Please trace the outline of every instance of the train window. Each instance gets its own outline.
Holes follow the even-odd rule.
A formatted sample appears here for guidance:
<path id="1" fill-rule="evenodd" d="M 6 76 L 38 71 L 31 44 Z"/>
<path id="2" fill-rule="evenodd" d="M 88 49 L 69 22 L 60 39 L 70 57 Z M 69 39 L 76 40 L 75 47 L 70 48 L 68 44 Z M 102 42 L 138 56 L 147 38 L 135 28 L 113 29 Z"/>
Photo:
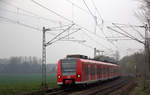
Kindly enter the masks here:
<path id="1" fill-rule="evenodd" d="M 104 75 L 106 72 L 106 70 L 104 65 Z"/>
<path id="2" fill-rule="evenodd" d="M 101 76 L 102 72 L 102 69 L 100 65 L 99 69 L 99 73 Z"/>
<path id="3" fill-rule="evenodd" d="M 112 67 L 110 67 L 110 75 L 112 72 Z"/>
<path id="4" fill-rule="evenodd" d="M 91 75 L 93 75 L 93 66 L 91 64 Z"/>
<path id="5" fill-rule="evenodd" d="M 61 60 L 61 67 L 62 75 L 75 75 L 76 74 L 77 60 L 78 59 L 65 59 Z"/>
<path id="6" fill-rule="evenodd" d="M 107 71 L 107 70 L 106 66 L 105 68 L 104 66 L 105 70 L 105 75 Z"/>
<path id="7" fill-rule="evenodd" d="M 88 68 L 88 64 L 86 64 L 86 74 L 88 74 L 89 73 Z"/>
<path id="8" fill-rule="evenodd" d="M 106 74 L 106 69 L 108 68 L 104 67 L 105 71 L 104 69 L 104 74 Z"/>
<path id="9" fill-rule="evenodd" d="M 98 66 L 97 69 L 97 73 L 99 76 L 100 72 L 100 66 Z"/>
<path id="10" fill-rule="evenodd" d="M 92 76 L 93 75 L 95 75 L 95 69 L 93 64 L 91 67 Z"/>
<path id="11" fill-rule="evenodd" d="M 104 71 L 101 73 L 105 74 L 105 68 L 104 65 L 102 69 Z"/>
<path id="12" fill-rule="evenodd" d="M 103 67 L 104 69 L 103 65 L 101 69 L 101 74 L 103 75 L 104 70 Z"/>
<path id="13" fill-rule="evenodd" d="M 101 72 L 103 76 L 104 73 L 104 66 L 103 65 L 101 69 L 102 71 Z"/>
<path id="14" fill-rule="evenodd" d="M 83 75 L 85 72 L 84 62 L 82 65 Z"/>
<path id="15" fill-rule="evenodd" d="M 99 74 L 102 74 L 102 67 L 100 65 L 100 69 Z"/>

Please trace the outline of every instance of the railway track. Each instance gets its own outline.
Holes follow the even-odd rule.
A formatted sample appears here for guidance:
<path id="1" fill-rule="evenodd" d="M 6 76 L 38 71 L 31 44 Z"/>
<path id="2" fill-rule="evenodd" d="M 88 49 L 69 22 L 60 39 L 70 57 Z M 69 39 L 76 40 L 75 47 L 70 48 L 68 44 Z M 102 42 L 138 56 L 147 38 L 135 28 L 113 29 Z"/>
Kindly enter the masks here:
<path id="1" fill-rule="evenodd" d="M 58 91 L 54 90 L 50 91 L 52 92 L 48 91 L 50 93 L 44 94 L 47 95 L 69 95 L 71 93 L 77 92 L 78 91 L 87 89 L 88 88 L 84 88 L 80 86 L 76 86 L 74 87 L 62 88 L 58 88 L 61 90 L 56 90 Z"/>
<path id="2" fill-rule="evenodd" d="M 65 94 L 70 93 L 68 92 L 72 90 L 69 88 L 67 89 L 63 89 L 55 91 L 53 91 L 49 93 L 45 94 L 48 95 L 67 95 Z"/>
<path id="3" fill-rule="evenodd" d="M 121 78 L 111 81 L 102 83 L 99 85 L 91 85 L 87 87 L 75 87 L 63 89 L 61 88 L 58 89 L 58 88 L 54 90 L 48 91 L 49 92 L 45 95 L 84 95 L 82 94 L 87 95 L 106 95 L 110 94 L 110 93 L 115 91 L 127 84 L 129 81 L 129 79 L 127 78 Z"/>
<path id="4" fill-rule="evenodd" d="M 115 91 L 124 86 L 127 82 L 127 80 L 123 79 L 122 79 L 118 81 L 115 81 L 105 84 L 95 87 L 82 91 L 80 91 L 75 93 L 69 94 L 72 95 L 83 95 L 81 94 L 88 95 L 108 95 L 110 93 Z"/>

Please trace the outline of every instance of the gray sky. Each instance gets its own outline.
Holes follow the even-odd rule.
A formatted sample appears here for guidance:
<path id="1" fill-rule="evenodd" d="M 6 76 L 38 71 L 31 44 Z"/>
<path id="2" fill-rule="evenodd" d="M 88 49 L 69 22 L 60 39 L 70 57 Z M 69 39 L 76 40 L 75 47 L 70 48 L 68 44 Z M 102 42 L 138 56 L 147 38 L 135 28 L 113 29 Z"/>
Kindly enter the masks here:
<path id="1" fill-rule="evenodd" d="M 20 23 L 23 23 L 40 29 L 44 26 L 48 28 L 54 27 L 58 27 L 62 25 L 67 25 L 71 24 L 71 23 L 44 9 L 40 7 L 34 3 L 30 0 L 0 0 L 0 16 L 2 17 L 9 18 L 9 21 L 3 18 L 0 18 L 0 58 L 3 58 L 13 56 L 34 56 L 41 57 L 42 35 L 42 31 L 39 31 L 32 29 L 10 22 L 10 19 Z M 86 40 L 85 44 L 94 47 L 98 48 L 100 50 L 104 50 L 106 55 L 112 55 L 117 49 L 120 53 L 121 57 L 134 52 L 139 51 L 139 49 L 143 49 L 143 45 L 135 41 L 129 40 L 131 41 L 122 41 L 114 42 L 115 46 L 113 45 L 105 39 L 102 31 L 98 27 L 102 28 L 101 20 L 92 3 L 91 0 L 85 0 L 92 13 L 98 17 L 99 17 L 97 21 L 99 25 L 95 28 L 97 29 L 96 34 L 94 34 L 95 24 L 93 17 L 90 14 L 88 10 L 82 0 L 35 0 L 40 3 L 46 7 L 73 21 L 81 26 L 91 31 L 90 32 L 84 31 L 84 29 L 70 36 L 70 38 L 74 38 L 80 40 Z M 129 24 L 134 25 L 143 25 L 139 21 L 135 16 L 135 12 L 138 12 L 140 4 L 134 0 L 93 0 L 102 17 L 104 21 L 104 26 L 103 31 L 107 37 L 114 36 L 122 36 L 107 29 L 106 26 L 110 26 L 112 22 L 117 23 Z M 88 56 L 93 57 L 93 50 L 80 44 L 76 42 L 64 41 L 60 41 L 53 44 L 47 48 L 47 57 L 48 63 L 52 63 L 57 61 L 58 59 L 63 58 L 68 54 L 83 54 Z M 50 31 L 50 33 L 47 33 L 47 42 L 54 37 L 49 34 L 51 33 L 56 34 L 61 32 L 60 30 L 58 31 Z M 136 32 L 130 29 L 124 28 L 131 34 L 140 39 L 142 39 Z M 71 1 L 75 4 L 79 6 L 82 10 L 76 7 L 67 1 Z M 144 30 L 140 28 L 140 30 L 143 35 Z M 74 26 L 72 29 L 80 27 Z M 36 14 L 36 16 L 30 13 L 29 12 Z M 43 16 L 45 18 L 39 18 Z M 69 32 L 73 32 L 71 29 Z M 112 50 L 108 50 L 108 48 Z M 50 20 L 43 20 L 48 19 Z"/>

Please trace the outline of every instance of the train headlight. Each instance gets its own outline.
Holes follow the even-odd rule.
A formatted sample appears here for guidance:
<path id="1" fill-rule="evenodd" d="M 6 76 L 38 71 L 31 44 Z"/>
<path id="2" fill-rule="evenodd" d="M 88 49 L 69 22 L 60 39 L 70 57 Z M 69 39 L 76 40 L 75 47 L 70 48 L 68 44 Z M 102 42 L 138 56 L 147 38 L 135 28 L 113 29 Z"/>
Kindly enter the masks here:
<path id="1" fill-rule="evenodd" d="M 61 77 L 59 74 L 58 78 L 60 79 Z"/>
<path id="2" fill-rule="evenodd" d="M 80 75 L 77 75 L 78 78 L 80 78 Z"/>

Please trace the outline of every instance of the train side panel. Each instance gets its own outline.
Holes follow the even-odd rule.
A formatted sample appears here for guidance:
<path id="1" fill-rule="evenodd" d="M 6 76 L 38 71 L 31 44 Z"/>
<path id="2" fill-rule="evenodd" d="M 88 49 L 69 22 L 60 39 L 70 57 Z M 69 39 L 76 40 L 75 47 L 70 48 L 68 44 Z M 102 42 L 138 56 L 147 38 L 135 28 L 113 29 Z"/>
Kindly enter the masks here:
<path id="1" fill-rule="evenodd" d="M 82 64 L 82 63 L 78 58 L 77 62 L 76 75 L 75 83 L 76 82 L 81 82 L 84 77 L 82 67 L 83 69 Z"/>
<path id="2" fill-rule="evenodd" d="M 62 78 L 61 75 L 62 77 L 61 72 L 61 63 L 59 59 L 57 66 L 57 83 L 58 85 L 62 85 L 63 84 L 62 82 Z"/>
<path id="3" fill-rule="evenodd" d="M 76 65 L 76 69 L 75 73 L 71 74 L 72 75 L 68 74 L 70 75 L 66 74 L 63 74 L 61 69 L 62 64 L 60 60 L 58 61 L 57 70 L 57 82 L 60 86 L 61 85 L 68 82 L 68 83 L 83 84 L 87 84 L 100 81 L 111 79 L 115 78 L 120 76 L 120 67 L 118 65 L 110 64 L 108 63 L 95 61 L 83 59 L 77 59 Z"/>

